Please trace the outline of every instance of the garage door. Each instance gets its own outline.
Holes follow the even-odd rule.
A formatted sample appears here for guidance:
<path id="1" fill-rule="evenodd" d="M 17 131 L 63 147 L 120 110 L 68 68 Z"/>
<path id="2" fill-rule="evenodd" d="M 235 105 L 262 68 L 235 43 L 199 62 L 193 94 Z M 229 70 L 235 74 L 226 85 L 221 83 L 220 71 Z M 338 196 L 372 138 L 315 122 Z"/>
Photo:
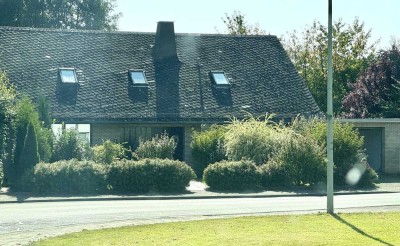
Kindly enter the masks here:
<path id="1" fill-rule="evenodd" d="M 360 128 L 359 131 L 362 136 L 364 136 L 364 147 L 366 150 L 368 157 L 368 162 L 373 169 L 377 171 L 382 171 L 383 149 L 383 128 Z"/>

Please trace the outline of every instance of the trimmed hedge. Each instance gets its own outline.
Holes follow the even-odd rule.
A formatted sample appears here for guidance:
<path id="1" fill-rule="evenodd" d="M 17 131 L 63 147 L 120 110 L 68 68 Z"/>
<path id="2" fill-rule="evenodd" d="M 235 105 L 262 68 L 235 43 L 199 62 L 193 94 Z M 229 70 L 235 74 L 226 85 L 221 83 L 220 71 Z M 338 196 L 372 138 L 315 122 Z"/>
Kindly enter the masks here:
<path id="1" fill-rule="evenodd" d="M 254 162 L 246 160 L 239 161 L 223 161 L 209 165 L 205 170 L 203 175 L 203 179 L 210 188 L 214 190 L 236 190 L 234 191 L 242 190 L 258 188 L 261 183 L 261 174 Z"/>
<path id="2" fill-rule="evenodd" d="M 91 161 L 79 161 L 75 159 L 60 161 L 53 163 L 40 163 L 36 165 L 33 171 L 33 190 L 39 192 L 75 193 L 88 193 L 103 192 L 107 189 L 106 176 L 106 167 L 103 165 L 95 163 Z M 25 181 L 29 184 L 29 180 Z"/>
<path id="3" fill-rule="evenodd" d="M 150 191 L 175 192 L 184 191 L 186 186 L 188 186 L 190 181 L 196 177 L 193 170 L 184 162 L 167 159 L 143 159 L 138 161 L 122 160 L 112 162 L 109 168 L 107 179 L 111 189 L 117 192 L 134 192 L 145 193 Z"/>

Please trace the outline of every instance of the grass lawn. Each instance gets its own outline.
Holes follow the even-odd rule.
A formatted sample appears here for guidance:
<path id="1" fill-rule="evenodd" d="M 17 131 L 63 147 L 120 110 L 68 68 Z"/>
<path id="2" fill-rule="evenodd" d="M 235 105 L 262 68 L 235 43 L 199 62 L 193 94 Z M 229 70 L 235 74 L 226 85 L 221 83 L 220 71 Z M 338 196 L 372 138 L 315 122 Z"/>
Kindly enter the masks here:
<path id="1" fill-rule="evenodd" d="M 126 227 L 82 232 L 70 234 L 38 242 L 33 245 L 230 245 L 361 245 L 400 245 L 400 212 L 395 213 L 374 213 L 352 214 L 341 214 L 334 216 L 326 214 L 287 216 L 276 216 L 248 217 L 172 223 Z"/>

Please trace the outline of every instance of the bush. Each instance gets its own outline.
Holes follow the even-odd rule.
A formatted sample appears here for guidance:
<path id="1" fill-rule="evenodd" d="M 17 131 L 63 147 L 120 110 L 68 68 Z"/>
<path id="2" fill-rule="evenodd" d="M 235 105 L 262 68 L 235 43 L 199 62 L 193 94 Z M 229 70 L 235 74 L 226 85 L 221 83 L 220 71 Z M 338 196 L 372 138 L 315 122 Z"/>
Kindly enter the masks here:
<path id="1" fill-rule="evenodd" d="M 68 160 L 75 159 L 79 160 L 88 159 L 87 157 L 88 144 L 79 137 L 79 133 L 74 130 L 70 130 L 62 129 L 58 139 L 55 141 L 52 155 L 51 162 L 54 162 L 62 160 Z"/>
<path id="2" fill-rule="evenodd" d="M 33 173 L 33 190 L 39 192 L 71 193 L 78 193 L 82 194 L 91 193 L 102 192 L 106 191 L 107 186 L 105 177 L 106 175 L 106 167 L 103 165 L 95 163 L 91 161 L 80 161 L 73 159 L 65 161 L 65 160 L 53 163 L 40 163 L 35 166 Z"/>
<path id="3" fill-rule="evenodd" d="M 140 139 L 139 141 L 139 145 L 134 154 L 137 159 L 153 158 L 166 159 L 173 159 L 174 152 L 177 145 L 173 137 L 170 137 L 165 133 L 160 136 L 157 135 L 150 140 L 146 140 Z"/>
<path id="4" fill-rule="evenodd" d="M 303 136 L 296 134 L 292 134 L 289 141 L 285 142 L 281 147 L 265 165 L 262 169 L 264 172 L 263 184 L 266 186 L 274 186 L 278 185 L 282 186 L 301 185 L 313 185 L 324 180 L 325 180 L 326 166 L 326 162 L 324 158 L 325 150 L 317 144 L 314 140 L 309 137 Z M 278 182 L 278 184 L 274 184 L 273 181 Z"/>
<path id="5" fill-rule="evenodd" d="M 335 120 L 334 125 L 334 137 L 333 141 L 334 163 L 334 179 L 335 185 L 346 185 L 345 178 L 348 171 L 354 166 L 358 159 L 358 152 L 362 149 L 363 143 L 363 137 L 359 135 L 359 132 L 355 129 L 353 124 L 347 123 L 341 123 Z M 306 130 L 317 141 L 320 146 L 326 147 L 326 122 L 319 120 L 311 120 Z"/>
<path id="6" fill-rule="evenodd" d="M 255 188 L 259 187 L 261 179 L 261 174 L 254 162 L 246 160 L 240 161 L 223 161 L 209 165 L 204 171 L 203 178 L 205 182 L 211 189 L 216 190 L 223 190 L 221 191 L 230 190 L 243 190 Z"/>
<path id="7" fill-rule="evenodd" d="M 109 164 L 114 160 L 117 159 L 121 159 L 126 157 L 125 152 L 126 150 L 122 144 L 114 143 L 109 140 L 105 140 L 102 145 L 98 145 L 93 147 L 93 157 L 95 162 Z"/>
<path id="8" fill-rule="evenodd" d="M 188 165 L 183 162 L 166 159 L 143 159 L 138 161 L 122 160 L 112 162 L 110 166 L 107 179 L 110 186 L 115 192 L 132 192 L 145 193 L 151 191 L 163 191 L 176 192 L 185 190 L 185 187 L 189 185 L 190 180 L 194 179 L 195 175 L 192 169 Z"/>
<path id="9" fill-rule="evenodd" d="M 210 164 L 224 160 L 226 158 L 225 153 L 224 146 L 223 148 L 224 135 L 226 131 L 226 128 L 221 126 L 214 125 L 207 130 L 199 132 L 193 131 L 191 146 L 192 155 L 194 160 L 193 167 L 196 173 L 196 175 L 200 177 L 203 173 L 204 169 Z"/>
<path id="10" fill-rule="evenodd" d="M 243 159 L 247 159 L 252 161 L 259 165 L 265 163 L 273 152 L 280 148 L 280 146 L 285 140 L 285 129 L 275 125 L 271 125 L 270 116 L 264 122 L 253 118 L 241 121 L 237 120 L 233 120 L 231 124 L 227 126 L 228 130 L 225 135 L 224 144 L 227 156 L 229 160 L 239 161 Z"/>

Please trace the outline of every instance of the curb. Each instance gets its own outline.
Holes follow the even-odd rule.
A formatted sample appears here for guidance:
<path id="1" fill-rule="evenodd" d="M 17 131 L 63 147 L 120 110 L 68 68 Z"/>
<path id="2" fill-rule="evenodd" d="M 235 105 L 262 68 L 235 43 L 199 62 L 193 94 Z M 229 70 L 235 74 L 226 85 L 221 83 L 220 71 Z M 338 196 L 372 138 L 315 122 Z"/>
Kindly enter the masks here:
<path id="1" fill-rule="evenodd" d="M 127 200 L 125 201 L 134 200 L 173 200 L 204 199 L 218 199 L 247 198 L 263 198 L 286 197 L 293 197 L 316 196 L 320 197 L 322 196 L 326 196 L 326 194 L 318 193 L 298 193 L 296 194 L 255 194 L 219 195 L 212 195 L 174 196 L 138 196 L 116 197 L 93 197 L 57 198 L 50 198 L 44 199 L 40 198 L 36 199 L 19 200 L 1 201 L 1 194 L 0 197 L 0 204 L 24 203 L 43 202 L 65 202 L 69 201 L 73 202 L 82 201 L 112 201 Z M 334 194 L 335 196 L 350 195 L 373 194 L 379 194 L 398 193 L 400 192 L 388 191 L 368 191 L 364 192 L 335 192 Z"/>

